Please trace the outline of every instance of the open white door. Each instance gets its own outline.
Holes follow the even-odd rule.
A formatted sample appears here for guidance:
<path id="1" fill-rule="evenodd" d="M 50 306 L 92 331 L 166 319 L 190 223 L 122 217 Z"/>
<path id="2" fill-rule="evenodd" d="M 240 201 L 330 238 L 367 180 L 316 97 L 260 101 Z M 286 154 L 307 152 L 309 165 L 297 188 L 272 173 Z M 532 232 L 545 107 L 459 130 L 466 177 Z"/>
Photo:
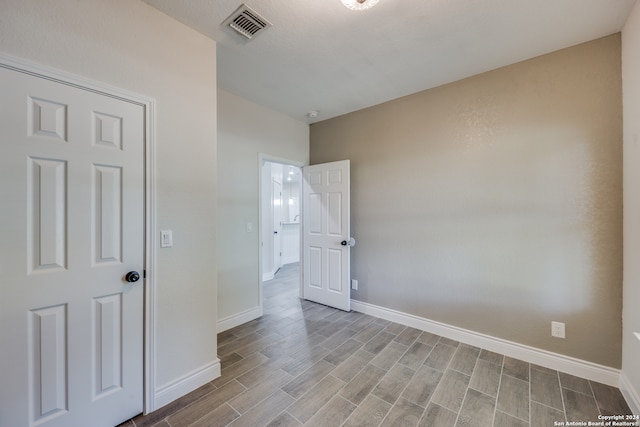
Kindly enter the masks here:
<path id="1" fill-rule="evenodd" d="M 144 130 L 145 112 L 143 106 L 73 86 L 0 67 L 0 193 L 2 197 L 0 264 L 2 295 L 0 299 L 0 426 L 67 427 L 85 425 L 111 427 L 141 412 L 143 408 L 143 352 L 144 182 Z"/>
<path id="2" fill-rule="evenodd" d="M 350 310 L 350 166 L 349 160 L 328 163 L 303 167 L 303 295 L 305 299 L 347 311 Z"/>

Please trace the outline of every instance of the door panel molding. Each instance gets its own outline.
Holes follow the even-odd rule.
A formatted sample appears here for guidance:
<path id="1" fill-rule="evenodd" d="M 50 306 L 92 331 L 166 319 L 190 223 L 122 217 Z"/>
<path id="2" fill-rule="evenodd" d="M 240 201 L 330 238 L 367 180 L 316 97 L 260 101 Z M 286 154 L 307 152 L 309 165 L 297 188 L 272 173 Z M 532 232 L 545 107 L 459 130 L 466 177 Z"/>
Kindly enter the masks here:
<path id="1" fill-rule="evenodd" d="M 350 239 L 350 160 L 344 160 L 303 167 L 302 192 L 302 246 L 303 298 L 346 311 L 350 310 L 350 245 L 347 243 Z"/>
<path id="2" fill-rule="evenodd" d="M 156 295 L 155 291 L 156 239 L 157 198 L 156 191 L 156 103 L 155 99 L 132 92 L 101 82 L 68 72 L 0 52 L 0 67 L 112 98 L 142 106 L 144 111 L 143 133 L 144 137 L 144 229 L 145 233 L 144 244 L 144 259 L 146 275 L 144 282 L 144 349 L 143 364 L 144 376 L 143 381 L 144 413 L 151 412 L 159 407 L 156 403 L 155 355 L 156 351 L 155 329 Z M 42 100 L 33 98 L 29 113 L 32 125 L 29 131 L 50 139 L 60 141 L 66 141 L 66 122 L 60 118 L 66 111 L 66 106 L 47 100 Z M 119 143 L 118 132 L 118 121 L 116 117 L 101 115 L 96 117 L 95 122 L 100 121 L 100 126 L 96 126 L 96 142 L 104 146 L 109 144 L 116 149 Z"/>

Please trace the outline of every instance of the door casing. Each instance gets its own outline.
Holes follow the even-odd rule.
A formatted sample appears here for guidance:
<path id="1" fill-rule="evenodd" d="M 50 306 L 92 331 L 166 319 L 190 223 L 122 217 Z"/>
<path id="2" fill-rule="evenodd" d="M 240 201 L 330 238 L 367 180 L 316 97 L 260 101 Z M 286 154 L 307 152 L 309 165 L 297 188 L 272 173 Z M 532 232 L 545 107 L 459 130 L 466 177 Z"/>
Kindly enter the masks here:
<path id="1" fill-rule="evenodd" d="M 272 268 L 274 275 L 282 266 L 282 212 L 283 208 L 282 203 L 283 199 L 282 194 L 283 183 L 272 178 L 273 185 L 272 198 L 273 203 L 272 210 L 272 218 L 274 230 L 273 241 L 273 259 Z"/>

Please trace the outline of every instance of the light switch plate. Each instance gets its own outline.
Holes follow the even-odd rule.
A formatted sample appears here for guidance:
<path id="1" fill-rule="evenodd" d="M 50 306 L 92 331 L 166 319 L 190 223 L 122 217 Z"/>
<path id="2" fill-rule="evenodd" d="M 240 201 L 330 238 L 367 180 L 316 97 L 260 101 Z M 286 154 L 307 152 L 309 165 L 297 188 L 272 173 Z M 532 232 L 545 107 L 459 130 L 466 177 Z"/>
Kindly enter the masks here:
<path id="1" fill-rule="evenodd" d="M 173 246 L 173 241 L 172 230 L 161 230 L 160 233 L 160 247 L 163 248 L 168 248 Z"/>

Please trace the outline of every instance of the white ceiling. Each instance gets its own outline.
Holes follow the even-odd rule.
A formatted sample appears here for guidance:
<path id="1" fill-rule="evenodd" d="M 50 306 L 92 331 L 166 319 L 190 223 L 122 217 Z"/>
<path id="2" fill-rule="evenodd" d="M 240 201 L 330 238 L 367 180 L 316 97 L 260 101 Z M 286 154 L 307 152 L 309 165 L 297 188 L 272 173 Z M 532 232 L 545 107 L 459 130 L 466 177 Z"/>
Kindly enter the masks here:
<path id="1" fill-rule="evenodd" d="M 348 10 L 337 0 L 144 0 L 149 4 L 217 41 L 218 87 L 307 123 L 323 120 L 587 41 L 615 33 L 621 30 L 635 0 L 381 0 L 374 8 L 359 12 Z M 249 41 L 221 24 L 243 1 L 274 25 Z M 315 120 L 306 116 L 312 109 L 321 112 Z"/>

